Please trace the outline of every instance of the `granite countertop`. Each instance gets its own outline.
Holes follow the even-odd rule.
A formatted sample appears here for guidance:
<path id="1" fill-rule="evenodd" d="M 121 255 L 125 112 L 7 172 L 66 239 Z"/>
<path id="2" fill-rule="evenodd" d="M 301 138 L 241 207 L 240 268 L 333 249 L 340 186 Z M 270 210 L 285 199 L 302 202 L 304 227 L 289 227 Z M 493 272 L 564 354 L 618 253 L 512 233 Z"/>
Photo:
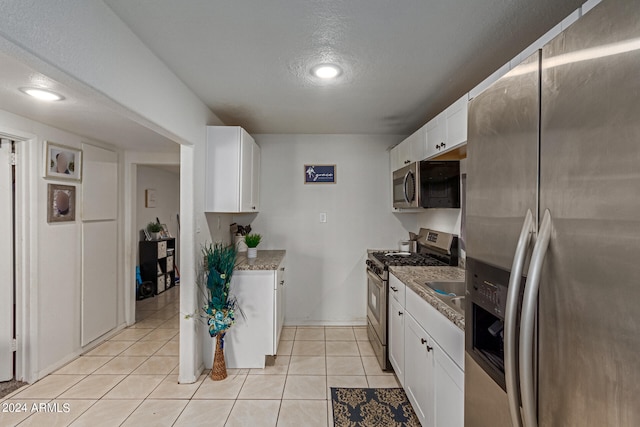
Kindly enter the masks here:
<path id="1" fill-rule="evenodd" d="M 277 270 L 285 256 L 286 252 L 285 250 L 266 250 L 258 249 L 256 258 L 248 259 L 246 252 L 238 252 L 237 256 L 235 269 L 236 271 L 247 270 Z"/>
<path id="2" fill-rule="evenodd" d="M 450 307 L 437 297 L 435 292 L 424 284 L 430 281 L 464 281 L 465 277 L 465 270 L 458 267 L 430 267 L 408 266 L 392 266 L 389 271 L 408 287 L 435 308 L 457 326 L 464 331 L 465 327 L 465 321 L 464 316 Z"/>

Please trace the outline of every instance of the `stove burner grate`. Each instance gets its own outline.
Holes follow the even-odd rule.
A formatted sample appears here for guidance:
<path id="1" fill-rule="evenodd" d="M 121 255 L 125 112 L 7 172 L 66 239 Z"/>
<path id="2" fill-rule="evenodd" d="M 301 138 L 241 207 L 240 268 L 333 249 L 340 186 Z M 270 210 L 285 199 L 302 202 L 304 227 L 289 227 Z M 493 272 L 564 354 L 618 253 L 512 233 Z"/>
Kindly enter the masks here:
<path id="1" fill-rule="evenodd" d="M 371 255 L 385 266 L 446 266 L 449 265 L 427 255 L 417 254 L 413 253 L 409 255 L 394 255 L 384 252 L 376 252 Z"/>

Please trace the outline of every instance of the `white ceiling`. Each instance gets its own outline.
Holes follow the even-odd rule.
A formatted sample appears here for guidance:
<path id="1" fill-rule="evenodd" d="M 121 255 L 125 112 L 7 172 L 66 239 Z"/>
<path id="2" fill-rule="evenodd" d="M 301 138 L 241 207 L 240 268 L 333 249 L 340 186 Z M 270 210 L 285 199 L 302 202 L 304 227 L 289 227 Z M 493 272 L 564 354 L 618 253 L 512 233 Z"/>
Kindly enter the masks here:
<path id="1" fill-rule="evenodd" d="M 134 33 L 228 125 L 240 125 L 253 133 L 353 133 L 406 134 L 411 133 L 514 56 L 580 6 L 583 0 L 282 0 L 256 1 L 200 0 L 104 0 Z M 337 62 L 345 70 L 336 83 L 324 84 L 312 78 L 308 69 L 320 62 Z"/>
<path id="2" fill-rule="evenodd" d="M 298 0 L 242 1 L 201 0 L 103 0 L 158 57 L 226 124 L 244 126 L 250 133 L 344 133 L 407 134 L 411 133 L 514 56 L 581 5 L 582 0 Z M 93 139 L 136 151 L 179 151 L 176 143 L 138 123 L 97 94 L 79 86 L 60 83 L 11 56 L 0 52 L 0 109 Z M 19 92 L 17 88 L 34 84 L 49 87 L 65 95 L 65 102 L 40 103 Z M 337 62 L 345 71 L 335 83 L 323 83 L 312 77 L 308 69 L 320 62 Z"/>
<path id="3" fill-rule="evenodd" d="M 0 52 L 0 109 L 61 129 L 71 132 L 91 140 L 102 141 L 126 149 L 136 151 L 179 152 L 178 144 L 125 117 L 120 113 L 111 109 L 95 95 L 57 82 L 12 57 Z M 65 96 L 65 100 L 58 102 L 42 102 L 28 96 L 17 89 L 30 86 L 46 87 Z"/>

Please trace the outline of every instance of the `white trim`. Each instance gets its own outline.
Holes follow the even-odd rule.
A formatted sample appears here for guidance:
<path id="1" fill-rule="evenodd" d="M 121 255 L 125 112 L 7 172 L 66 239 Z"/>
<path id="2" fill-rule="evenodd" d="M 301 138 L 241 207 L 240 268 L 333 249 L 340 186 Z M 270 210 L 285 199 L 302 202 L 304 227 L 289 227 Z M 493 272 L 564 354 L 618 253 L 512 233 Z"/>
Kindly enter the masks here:
<path id="1" fill-rule="evenodd" d="M 195 241 L 196 236 L 195 223 L 195 196 L 194 191 L 195 171 L 195 147 L 182 145 L 181 150 L 180 190 L 180 272 L 181 276 L 180 297 L 180 323 L 179 372 L 178 383 L 194 383 L 204 368 L 201 351 L 199 345 L 198 318 L 193 314 L 197 313 L 197 293 L 195 284 L 195 268 L 196 264 Z"/>
<path id="2" fill-rule="evenodd" d="M 35 135 L 3 126 L 0 132 L 0 136 L 16 141 L 16 155 L 18 163 L 16 167 L 16 198 L 15 203 L 16 227 L 16 246 L 14 262 L 16 266 L 16 287 L 15 291 L 16 305 L 16 357 L 15 376 L 17 380 L 32 382 L 38 379 L 37 373 L 37 354 L 38 344 L 37 317 L 38 309 L 37 292 L 31 292 L 37 281 L 37 272 L 33 272 L 31 265 L 37 265 L 37 245 L 31 245 L 31 236 L 37 236 L 37 221 L 30 221 L 30 218 L 37 218 L 37 180 L 30 175 L 30 171 L 37 170 L 39 141 Z"/>

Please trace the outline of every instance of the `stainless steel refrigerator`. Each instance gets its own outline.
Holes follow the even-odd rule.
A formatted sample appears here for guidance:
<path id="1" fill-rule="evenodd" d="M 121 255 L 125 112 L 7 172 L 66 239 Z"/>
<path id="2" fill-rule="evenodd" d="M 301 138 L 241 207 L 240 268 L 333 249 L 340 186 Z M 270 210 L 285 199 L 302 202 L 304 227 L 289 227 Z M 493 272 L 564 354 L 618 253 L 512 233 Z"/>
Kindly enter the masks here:
<path id="1" fill-rule="evenodd" d="M 467 171 L 467 289 L 465 383 L 465 427 L 538 426 L 640 426 L 640 2 L 636 0 L 605 0 L 539 51 L 470 102 Z"/>

